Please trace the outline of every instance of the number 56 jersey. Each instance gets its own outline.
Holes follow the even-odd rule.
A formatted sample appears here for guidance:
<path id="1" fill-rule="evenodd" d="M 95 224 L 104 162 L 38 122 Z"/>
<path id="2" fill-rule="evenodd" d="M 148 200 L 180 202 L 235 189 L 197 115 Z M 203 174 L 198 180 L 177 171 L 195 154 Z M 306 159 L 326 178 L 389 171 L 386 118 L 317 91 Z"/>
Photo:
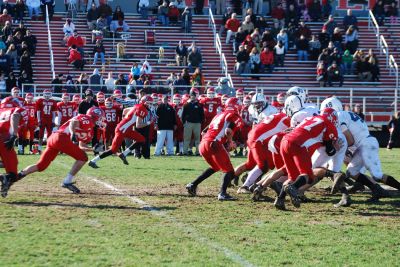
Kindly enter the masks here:
<path id="1" fill-rule="evenodd" d="M 85 143 L 89 143 L 93 138 L 93 132 L 94 124 L 90 116 L 83 114 L 81 114 L 69 120 L 61 126 L 57 132 L 57 133 L 66 134 L 70 137 L 71 135 L 69 128 L 70 123 L 74 120 L 78 120 L 79 124 L 78 128 L 75 131 L 75 133 L 77 140 Z"/>
<path id="2" fill-rule="evenodd" d="M 339 111 L 338 114 L 340 127 L 343 133 L 347 130 L 351 133 L 354 139 L 354 146 L 358 147 L 363 139 L 367 138 L 370 135 L 367 124 L 356 114 L 352 112 L 346 111 Z"/>

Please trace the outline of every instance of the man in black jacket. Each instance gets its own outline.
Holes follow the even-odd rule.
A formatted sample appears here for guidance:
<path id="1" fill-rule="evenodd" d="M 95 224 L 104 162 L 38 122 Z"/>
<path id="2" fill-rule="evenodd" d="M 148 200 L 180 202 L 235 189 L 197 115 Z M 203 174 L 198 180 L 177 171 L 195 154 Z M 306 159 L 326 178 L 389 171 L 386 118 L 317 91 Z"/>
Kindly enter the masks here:
<path id="1" fill-rule="evenodd" d="M 155 156 L 159 156 L 164 145 L 166 142 L 167 153 L 168 157 L 174 155 L 174 144 L 173 133 L 176 127 L 176 114 L 174 109 L 168 102 L 168 97 L 163 95 L 162 103 L 158 107 L 156 112 L 158 119 L 157 141 L 155 151 Z"/>
<path id="2" fill-rule="evenodd" d="M 98 105 L 97 101 L 93 99 L 94 95 L 92 90 L 91 89 L 87 89 L 85 92 L 85 99 L 82 100 L 78 107 L 78 113 L 81 114 L 86 114 L 87 110 L 94 106 L 98 107 Z M 98 127 L 96 126 L 95 125 L 94 130 L 92 142 L 92 146 L 94 147 L 98 144 L 97 135 Z"/>
<path id="3" fill-rule="evenodd" d="M 194 144 L 196 148 L 196 155 L 199 155 L 199 151 L 198 148 L 200 141 L 201 124 L 204 120 L 204 111 L 202 105 L 198 102 L 197 98 L 198 94 L 198 90 L 194 88 L 190 90 L 190 99 L 188 103 L 183 107 L 182 116 L 182 122 L 184 125 L 184 155 L 188 155 L 188 153 L 192 154 L 192 151 L 189 152 L 189 145 L 191 141 L 192 135 L 194 136 Z"/>

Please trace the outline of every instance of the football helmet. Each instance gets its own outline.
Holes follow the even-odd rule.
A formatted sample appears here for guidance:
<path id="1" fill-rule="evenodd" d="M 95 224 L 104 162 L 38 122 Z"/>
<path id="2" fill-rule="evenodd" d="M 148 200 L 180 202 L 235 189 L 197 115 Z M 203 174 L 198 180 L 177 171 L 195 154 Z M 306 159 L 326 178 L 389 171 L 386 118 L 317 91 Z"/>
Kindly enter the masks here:
<path id="1" fill-rule="evenodd" d="M 102 92 L 98 92 L 96 95 L 97 102 L 100 103 L 104 103 L 105 101 L 105 94 Z"/>
<path id="2" fill-rule="evenodd" d="M 34 99 L 34 95 L 31 93 L 27 93 L 25 97 L 25 101 L 29 103 L 32 103 Z"/>
<path id="3" fill-rule="evenodd" d="M 291 117 L 297 112 L 304 108 L 303 102 L 299 96 L 297 95 L 291 95 L 286 99 L 284 107 L 284 113 L 289 117 Z"/>
<path id="4" fill-rule="evenodd" d="M 215 96 L 215 89 L 211 87 L 212 88 L 207 89 L 207 97 L 210 98 L 214 98 Z"/>
<path id="5" fill-rule="evenodd" d="M 140 103 L 148 107 L 149 107 L 153 104 L 154 100 L 151 96 L 146 95 L 144 96 L 140 99 Z"/>
<path id="6" fill-rule="evenodd" d="M 285 93 L 279 93 L 277 96 L 277 102 L 280 104 L 284 104 L 285 102 Z"/>
<path id="7" fill-rule="evenodd" d="M 62 101 L 66 103 L 67 102 L 68 102 L 70 98 L 68 93 L 64 93 L 63 95 L 62 93 Z"/>
<path id="8" fill-rule="evenodd" d="M 265 96 L 261 93 L 256 93 L 256 94 L 252 96 L 252 100 L 251 102 L 257 110 L 261 109 L 266 106 L 267 102 Z"/>
<path id="9" fill-rule="evenodd" d="M 173 97 L 173 102 L 175 105 L 179 105 L 181 102 L 182 98 L 180 94 L 174 94 Z"/>
<path id="10" fill-rule="evenodd" d="M 232 98 L 228 98 L 225 103 L 226 110 L 231 110 L 231 109 L 238 113 L 240 109 L 239 99 L 235 97 L 230 97 Z"/>
<path id="11" fill-rule="evenodd" d="M 337 111 L 343 111 L 343 106 L 340 100 L 335 97 L 331 97 L 326 99 L 321 103 L 320 111 L 321 109 L 321 111 L 326 108 L 331 108 Z"/>
<path id="12" fill-rule="evenodd" d="M 306 90 L 304 88 L 296 86 L 289 88 L 289 90 L 287 92 L 287 96 L 296 95 L 300 97 L 303 103 L 305 103 L 307 99 L 307 97 Z"/>
<path id="13" fill-rule="evenodd" d="M 52 97 L 52 93 L 50 89 L 45 89 L 43 92 L 43 97 L 47 100 L 48 100 Z"/>
<path id="14" fill-rule="evenodd" d="M 117 98 L 122 98 L 123 95 L 122 94 L 121 90 L 114 90 L 113 92 L 113 96 Z"/>
<path id="15" fill-rule="evenodd" d="M 251 105 L 251 97 L 250 96 L 246 96 L 246 98 L 245 96 L 243 102 L 244 106 L 248 106 L 247 107 Z"/>
<path id="16" fill-rule="evenodd" d="M 190 90 L 189 94 L 191 95 L 195 94 L 196 98 L 199 96 L 199 90 L 196 88 L 192 87 Z"/>
<path id="17" fill-rule="evenodd" d="M 338 115 L 335 109 L 331 108 L 326 108 L 322 110 L 321 109 L 320 115 L 326 118 L 330 121 L 337 127 L 338 125 Z"/>
<path id="18" fill-rule="evenodd" d="M 105 114 L 103 110 L 97 107 L 91 107 L 86 113 L 86 115 L 90 116 L 95 124 L 100 127 L 103 127 L 103 122 L 105 118 Z"/>
<path id="19" fill-rule="evenodd" d="M 105 107 L 108 108 L 112 108 L 113 106 L 113 100 L 110 98 L 106 98 L 105 101 Z"/>

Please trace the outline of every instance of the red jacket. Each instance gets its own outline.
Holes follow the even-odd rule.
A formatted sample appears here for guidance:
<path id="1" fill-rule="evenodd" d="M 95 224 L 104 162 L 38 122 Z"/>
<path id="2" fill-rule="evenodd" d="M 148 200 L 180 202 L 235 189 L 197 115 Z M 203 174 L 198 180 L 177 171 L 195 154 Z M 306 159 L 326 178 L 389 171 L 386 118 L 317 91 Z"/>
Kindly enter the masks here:
<path id="1" fill-rule="evenodd" d="M 240 23 L 241 24 L 239 20 L 238 19 L 234 19 L 230 18 L 231 19 L 228 19 L 225 25 L 226 29 L 229 30 L 234 31 L 232 32 L 237 32 L 239 27 L 240 27 Z"/>
<path id="2" fill-rule="evenodd" d="M 81 36 L 77 36 L 77 37 L 72 36 L 70 37 L 69 37 L 67 42 L 67 46 L 70 47 L 73 45 L 75 45 L 80 48 L 84 46 L 84 42 Z"/>
<path id="3" fill-rule="evenodd" d="M 260 55 L 260 60 L 263 65 L 269 65 L 273 64 L 274 60 L 274 56 L 272 51 L 267 51 L 269 52 L 263 51 L 262 51 Z"/>
<path id="4" fill-rule="evenodd" d="M 285 12 L 283 8 L 279 8 L 275 7 L 275 9 L 274 7 L 271 13 L 271 16 L 272 18 L 280 20 L 285 18 Z"/>
<path id="5" fill-rule="evenodd" d="M 82 60 L 82 56 L 81 55 L 77 50 L 71 49 L 70 52 L 69 56 L 68 63 L 69 64 L 77 60 Z"/>
<path id="6" fill-rule="evenodd" d="M 176 18 L 179 17 L 179 12 L 178 8 L 174 7 L 175 8 L 169 8 L 168 13 L 168 17 Z"/>

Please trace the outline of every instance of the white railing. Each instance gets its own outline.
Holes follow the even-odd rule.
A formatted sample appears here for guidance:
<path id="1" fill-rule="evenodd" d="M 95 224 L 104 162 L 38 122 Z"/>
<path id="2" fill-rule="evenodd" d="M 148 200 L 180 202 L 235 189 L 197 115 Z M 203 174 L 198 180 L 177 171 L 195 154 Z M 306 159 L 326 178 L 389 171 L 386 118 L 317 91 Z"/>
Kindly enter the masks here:
<path id="1" fill-rule="evenodd" d="M 379 25 L 376 20 L 375 16 L 374 16 L 372 11 L 370 10 L 369 9 L 368 22 L 368 28 L 369 30 L 372 29 L 374 30 L 377 40 L 377 48 L 379 48 L 380 29 Z"/>
<path id="2" fill-rule="evenodd" d="M 394 102 L 393 102 L 395 113 L 397 113 L 398 109 L 398 99 L 399 81 L 399 71 L 398 66 L 393 56 L 391 54 L 389 57 L 389 72 L 391 75 L 395 75 L 396 79 L 396 85 L 395 89 Z"/>
<path id="3" fill-rule="evenodd" d="M 52 48 L 52 41 L 50 27 L 49 14 L 47 4 L 46 7 L 46 23 L 48 34 L 48 41 L 50 57 L 50 63 L 53 80 L 55 77 L 55 71 L 54 60 L 54 56 Z"/>
<path id="4" fill-rule="evenodd" d="M 379 47 L 380 55 L 384 54 L 386 61 L 386 68 L 388 68 L 389 64 L 389 48 L 387 43 L 384 37 L 385 36 L 380 35 L 378 47 Z"/>

